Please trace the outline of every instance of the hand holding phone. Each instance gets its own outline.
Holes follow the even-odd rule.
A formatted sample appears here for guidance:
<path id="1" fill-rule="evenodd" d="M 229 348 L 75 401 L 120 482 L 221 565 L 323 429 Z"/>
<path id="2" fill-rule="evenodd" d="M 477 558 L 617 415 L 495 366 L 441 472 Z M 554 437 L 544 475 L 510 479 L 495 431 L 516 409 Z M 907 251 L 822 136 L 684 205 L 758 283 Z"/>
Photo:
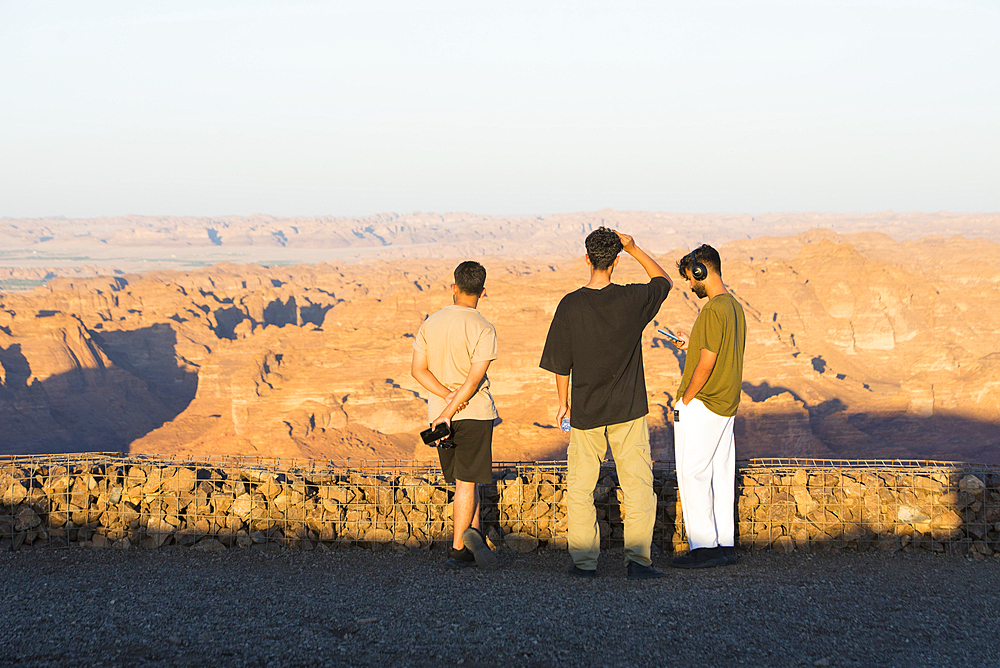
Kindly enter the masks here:
<path id="1" fill-rule="evenodd" d="M 683 340 L 678 337 L 668 330 L 661 329 L 657 329 L 657 331 L 665 336 L 669 339 L 676 344 L 683 344 Z"/>

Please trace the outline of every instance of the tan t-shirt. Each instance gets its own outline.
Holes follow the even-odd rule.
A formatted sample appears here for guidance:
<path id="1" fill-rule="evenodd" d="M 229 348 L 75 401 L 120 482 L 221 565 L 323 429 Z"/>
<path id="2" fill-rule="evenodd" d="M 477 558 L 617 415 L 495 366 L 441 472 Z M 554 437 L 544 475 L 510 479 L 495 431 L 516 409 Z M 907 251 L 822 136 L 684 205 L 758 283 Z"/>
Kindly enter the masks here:
<path id="1" fill-rule="evenodd" d="M 690 338 L 683 376 L 677 396 L 679 402 L 690 383 L 693 372 L 699 361 L 701 350 L 706 349 L 716 353 L 717 359 L 709 379 L 696 396 L 714 413 L 721 416 L 735 416 L 741 397 L 743 363 L 746 335 L 746 324 L 744 311 L 736 299 L 729 293 L 722 293 L 709 300 L 702 309 L 694 325 Z"/>
<path id="2" fill-rule="evenodd" d="M 420 327 L 412 347 L 426 356 L 429 369 L 440 382 L 450 390 L 458 389 L 465 381 L 473 363 L 497 359 L 496 329 L 482 315 L 478 310 L 451 304 L 428 317 Z M 473 419 L 478 420 L 495 420 L 498 416 L 489 388 L 491 383 L 485 374 L 476 392 L 470 400 L 467 407 L 455 415 L 453 420 Z M 447 404 L 443 398 L 430 394 L 428 401 L 429 422 L 438 417 Z"/>

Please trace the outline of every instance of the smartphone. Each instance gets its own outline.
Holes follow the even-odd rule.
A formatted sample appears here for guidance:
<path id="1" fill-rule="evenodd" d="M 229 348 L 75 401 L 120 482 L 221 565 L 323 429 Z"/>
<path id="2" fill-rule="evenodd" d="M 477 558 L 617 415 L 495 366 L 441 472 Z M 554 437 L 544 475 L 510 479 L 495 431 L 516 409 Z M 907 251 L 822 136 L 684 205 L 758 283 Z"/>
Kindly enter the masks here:
<path id="1" fill-rule="evenodd" d="M 450 427 L 447 423 L 440 423 L 437 427 L 428 429 L 421 431 L 420 435 L 423 441 L 427 445 L 434 445 L 436 441 L 449 438 L 452 434 Z"/>
<path id="2" fill-rule="evenodd" d="M 677 344 L 681 344 L 684 342 L 680 338 L 675 335 L 668 330 L 661 329 L 657 329 L 657 331 L 665 336 L 673 342 Z"/>

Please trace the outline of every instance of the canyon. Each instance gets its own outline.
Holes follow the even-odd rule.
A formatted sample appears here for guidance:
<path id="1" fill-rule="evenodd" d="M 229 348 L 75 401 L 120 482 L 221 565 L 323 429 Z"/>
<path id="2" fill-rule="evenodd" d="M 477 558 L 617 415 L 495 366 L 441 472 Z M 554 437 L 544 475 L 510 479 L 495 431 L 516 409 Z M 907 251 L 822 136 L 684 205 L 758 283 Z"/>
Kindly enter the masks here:
<path id="1" fill-rule="evenodd" d="M 561 296 L 587 282 L 581 244 L 586 232 L 603 223 L 631 233 L 675 276 L 674 262 L 702 239 L 717 244 L 723 257 L 724 279 L 747 313 L 748 337 L 742 401 L 736 427 L 739 458 L 922 459 L 1000 463 L 1000 316 L 998 216 L 926 216 L 911 225 L 895 214 L 870 217 L 772 216 L 756 230 L 757 221 L 645 213 L 602 212 L 507 221 L 439 216 L 424 224 L 384 221 L 387 229 L 314 224 L 279 238 L 266 220 L 236 239 L 221 222 L 205 240 L 177 225 L 131 224 L 132 238 L 107 221 L 61 227 L 53 222 L 0 220 L 0 236 L 7 240 L 3 278 L 41 283 L 29 291 L 0 291 L 0 454 L 108 451 L 172 455 L 222 454 L 340 460 L 427 460 L 436 456 L 416 435 L 426 424 L 426 392 L 409 375 L 413 336 L 426 316 L 451 302 L 451 273 L 458 260 L 473 256 L 488 268 L 487 293 L 479 309 L 498 328 L 499 356 L 488 371 L 501 419 L 494 436 L 494 458 L 503 461 L 563 460 L 568 437 L 556 427 L 554 378 L 537 367 L 549 321 Z M 685 355 L 656 333 L 657 326 L 688 332 L 702 303 L 680 283 L 643 335 L 653 457 L 672 460 L 672 409 Z M 76 259 L 26 258 L 52 243 L 75 244 Z M 626 256 L 614 276 L 619 283 L 645 280 L 642 269 Z M 221 262 L 206 253 L 225 250 L 243 263 Z M 190 266 L 162 260 L 174 253 Z M 947 228 L 963 236 L 929 234 Z M 832 229 L 809 227 L 818 218 Z"/>

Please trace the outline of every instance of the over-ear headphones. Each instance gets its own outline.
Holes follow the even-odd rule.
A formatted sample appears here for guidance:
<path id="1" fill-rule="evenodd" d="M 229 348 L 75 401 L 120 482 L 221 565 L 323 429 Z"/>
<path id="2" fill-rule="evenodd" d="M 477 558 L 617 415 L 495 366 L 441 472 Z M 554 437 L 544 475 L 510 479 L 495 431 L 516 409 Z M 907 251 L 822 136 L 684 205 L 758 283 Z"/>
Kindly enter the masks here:
<path id="1" fill-rule="evenodd" d="M 697 262 L 695 258 L 695 251 L 691 251 L 690 256 L 690 273 L 692 278 L 697 281 L 702 281 L 706 279 L 708 275 L 707 266 L 700 262 Z"/>

